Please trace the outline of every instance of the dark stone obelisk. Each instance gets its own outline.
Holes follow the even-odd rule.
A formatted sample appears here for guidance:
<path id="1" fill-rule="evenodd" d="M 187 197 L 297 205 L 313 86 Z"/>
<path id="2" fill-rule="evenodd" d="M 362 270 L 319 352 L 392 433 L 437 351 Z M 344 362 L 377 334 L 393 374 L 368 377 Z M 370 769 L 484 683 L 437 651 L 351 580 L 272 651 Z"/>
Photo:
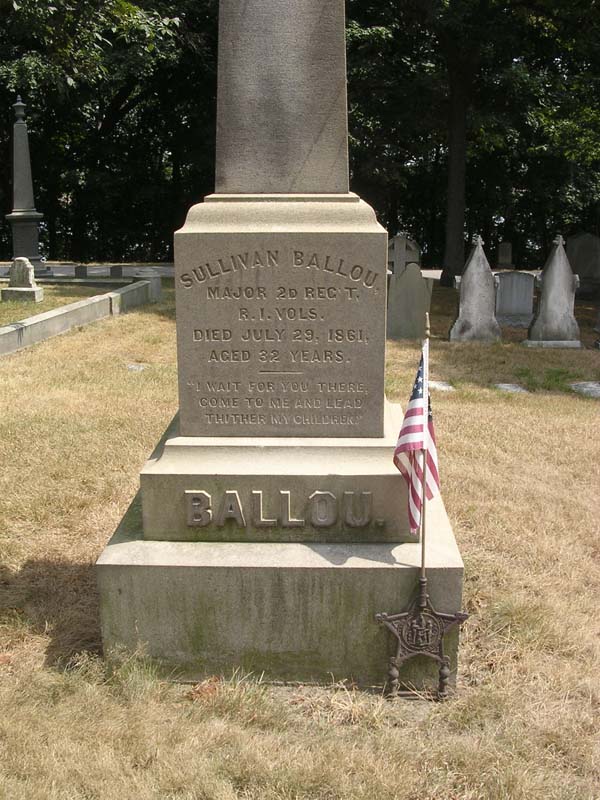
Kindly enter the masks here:
<path id="1" fill-rule="evenodd" d="M 27 125 L 25 119 L 25 105 L 19 96 L 14 106 L 16 118 L 13 137 L 13 211 L 5 217 L 11 223 L 13 239 L 13 258 L 27 258 L 33 265 L 36 274 L 47 274 L 48 270 L 41 259 L 39 251 L 39 224 L 44 216 L 36 210 L 35 205 L 29 145 Z"/>

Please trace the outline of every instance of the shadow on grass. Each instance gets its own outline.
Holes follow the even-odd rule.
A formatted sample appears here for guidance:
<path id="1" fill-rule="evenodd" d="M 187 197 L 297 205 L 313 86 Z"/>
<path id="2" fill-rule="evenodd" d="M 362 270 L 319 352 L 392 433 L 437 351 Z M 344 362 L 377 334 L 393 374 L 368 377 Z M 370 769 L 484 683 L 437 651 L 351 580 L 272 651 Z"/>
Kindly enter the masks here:
<path id="1" fill-rule="evenodd" d="M 101 641 L 98 597 L 93 564 L 50 560 L 29 560 L 16 572 L 0 565 L 0 621 L 11 627 L 11 620 L 16 632 L 23 628 L 37 635 L 48 636 L 50 640 L 45 653 L 45 665 L 60 668 L 65 666 L 76 654 L 84 652 L 101 653 Z"/>

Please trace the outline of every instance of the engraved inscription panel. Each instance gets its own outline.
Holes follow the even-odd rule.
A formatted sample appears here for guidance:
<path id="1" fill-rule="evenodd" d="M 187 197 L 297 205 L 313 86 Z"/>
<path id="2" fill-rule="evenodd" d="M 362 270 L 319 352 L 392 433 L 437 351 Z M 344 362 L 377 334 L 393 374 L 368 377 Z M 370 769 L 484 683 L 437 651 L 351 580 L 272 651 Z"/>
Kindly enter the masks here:
<path id="1" fill-rule="evenodd" d="M 300 234 L 223 236 L 194 234 L 183 237 L 177 242 L 176 272 L 177 318 L 181 435 L 220 436 L 280 436 L 381 437 L 383 432 L 386 272 L 385 238 L 379 234 L 315 235 Z"/>

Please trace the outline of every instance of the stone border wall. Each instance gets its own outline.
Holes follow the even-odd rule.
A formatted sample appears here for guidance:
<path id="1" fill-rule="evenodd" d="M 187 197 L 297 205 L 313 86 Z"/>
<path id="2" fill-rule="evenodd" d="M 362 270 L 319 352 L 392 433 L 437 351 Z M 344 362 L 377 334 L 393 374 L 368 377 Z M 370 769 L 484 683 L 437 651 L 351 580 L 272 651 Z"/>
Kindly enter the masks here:
<path id="1" fill-rule="evenodd" d="M 36 315 L 0 328 L 0 355 L 6 355 L 68 331 L 74 327 L 82 326 L 107 317 L 120 314 L 138 306 L 159 301 L 161 297 L 161 281 L 159 276 L 146 279 L 136 280 L 134 283 L 107 293 L 89 298 Z"/>

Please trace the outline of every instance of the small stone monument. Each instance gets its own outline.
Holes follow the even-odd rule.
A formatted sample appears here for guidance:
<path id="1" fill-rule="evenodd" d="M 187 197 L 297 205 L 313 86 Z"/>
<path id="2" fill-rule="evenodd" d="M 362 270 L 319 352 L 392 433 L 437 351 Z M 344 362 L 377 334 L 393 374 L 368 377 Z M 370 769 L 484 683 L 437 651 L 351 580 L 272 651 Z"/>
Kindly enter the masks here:
<path id="1" fill-rule="evenodd" d="M 9 271 L 9 287 L 0 289 L 1 301 L 11 301 L 15 300 L 20 301 L 40 302 L 43 298 L 43 289 L 37 286 L 35 279 L 34 268 L 30 261 L 26 258 L 21 257 L 14 260 Z"/>
<path id="2" fill-rule="evenodd" d="M 134 504 L 97 563 L 105 653 L 141 648 L 189 678 L 247 669 L 270 679 L 331 681 L 332 674 L 372 685 L 386 680 L 391 643 L 374 616 L 383 608 L 409 602 L 417 586 L 420 547 L 409 532 L 406 485 L 392 461 L 403 412 L 384 398 L 387 236 L 371 208 L 348 190 L 344 0 L 220 0 L 216 193 L 190 209 L 184 226 L 174 237 L 180 413 L 141 472 L 141 517 Z M 442 501 L 438 497 L 427 506 L 431 538 L 429 588 L 435 607 L 453 614 L 461 609 L 462 564 Z M 438 669 L 412 662 L 415 672 L 401 674 L 420 686 Z M 447 648 L 456 664 L 457 639 L 450 637 Z"/>
<path id="3" fill-rule="evenodd" d="M 393 237 L 389 240 L 388 249 L 388 263 L 393 273 L 399 274 L 408 263 L 412 263 L 421 264 L 421 250 L 418 244 L 406 236 L 401 234 Z"/>
<path id="4" fill-rule="evenodd" d="M 409 263 L 391 276 L 388 305 L 387 337 L 394 339 L 422 339 L 425 335 L 425 315 L 430 311 L 433 284 L 432 280 L 424 278 L 419 264 Z"/>
<path id="5" fill-rule="evenodd" d="M 579 328 L 574 315 L 575 292 L 579 284 L 579 278 L 572 271 L 564 246 L 564 238 L 559 235 L 554 241 L 554 246 L 538 280 L 541 285 L 541 294 L 535 318 L 529 330 L 529 338 L 523 343 L 530 347 L 581 348 Z"/>
<path id="6" fill-rule="evenodd" d="M 449 333 L 450 341 L 481 341 L 492 342 L 500 339 L 501 331 L 495 316 L 495 294 L 496 282 L 483 249 L 483 239 L 477 235 L 473 238 L 473 248 L 460 278 L 456 278 L 456 287 L 460 290 L 458 316 Z"/>
<path id="7" fill-rule="evenodd" d="M 499 325 L 528 328 L 532 320 L 534 295 L 535 276 L 531 273 L 519 271 L 501 272 L 496 275 L 497 286 L 496 299 L 496 317 Z"/>
<path id="8" fill-rule="evenodd" d="M 566 248 L 566 253 L 573 272 L 579 276 L 582 293 L 597 295 L 600 291 L 600 237 L 587 233 L 580 233 L 567 239 Z"/>
<path id="9" fill-rule="evenodd" d="M 500 270 L 505 269 L 511 269 L 514 267 L 512 255 L 512 243 L 507 241 L 501 241 L 499 244 L 498 249 L 497 268 Z"/>
<path id="10" fill-rule="evenodd" d="M 39 251 L 39 224 L 43 217 L 35 208 L 27 124 L 25 120 L 25 105 L 19 96 L 14 106 L 16 118 L 13 131 L 13 211 L 5 217 L 11 224 L 13 239 L 13 258 L 26 257 L 33 266 L 36 274 L 48 275 L 49 271 L 42 260 Z"/>

